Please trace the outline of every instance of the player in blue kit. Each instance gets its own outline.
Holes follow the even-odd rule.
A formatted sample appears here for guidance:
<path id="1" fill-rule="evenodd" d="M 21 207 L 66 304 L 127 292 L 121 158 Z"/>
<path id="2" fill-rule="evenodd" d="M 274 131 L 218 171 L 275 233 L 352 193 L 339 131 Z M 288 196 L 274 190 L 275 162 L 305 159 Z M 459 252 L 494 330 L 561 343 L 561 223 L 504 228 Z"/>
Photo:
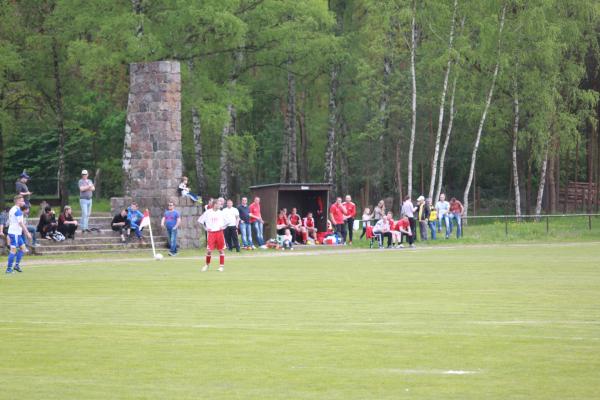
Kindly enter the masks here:
<path id="1" fill-rule="evenodd" d="M 22 272 L 20 265 L 21 260 L 24 254 L 27 250 L 23 236 L 24 233 L 31 241 L 31 236 L 25 224 L 23 213 L 21 209 L 25 203 L 23 195 L 18 195 L 14 197 L 14 206 L 9 210 L 8 225 L 8 236 L 10 248 L 10 252 L 8 256 L 8 260 L 6 274 L 10 274 L 13 273 L 13 262 L 14 264 L 14 271 Z"/>

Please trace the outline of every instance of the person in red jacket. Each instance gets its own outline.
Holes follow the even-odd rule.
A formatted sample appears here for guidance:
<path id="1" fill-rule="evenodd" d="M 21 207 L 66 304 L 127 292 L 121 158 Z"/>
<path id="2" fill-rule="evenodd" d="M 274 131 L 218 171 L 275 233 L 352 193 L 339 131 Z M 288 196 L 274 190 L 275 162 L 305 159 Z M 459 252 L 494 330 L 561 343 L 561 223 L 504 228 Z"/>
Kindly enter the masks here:
<path id="1" fill-rule="evenodd" d="M 353 235 L 353 230 L 354 222 L 356 214 L 356 205 L 353 203 L 350 195 L 345 195 L 345 201 L 343 204 L 346 210 L 345 218 L 345 222 L 347 229 L 348 235 L 349 241 L 348 239 L 348 244 L 352 245 Z M 346 239 L 344 236 L 344 241 Z"/>
<path id="2" fill-rule="evenodd" d="M 401 244 L 397 247 L 403 248 L 402 242 L 406 236 L 410 248 L 415 248 L 414 242 L 415 232 L 413 232 L 411 228 L 410 223 L 408 216 L 404 215 L 396 224 L 396 229 L 401 235 Z"/>
<path id="3" fill-rule="evenodd" d="M 345 215 L 347 212 L 342 202 L 341 197 L 337 197 L 336 202 L 332 204 L 329 211 L 331 222 L 335 231 L 340 237 L 343 244 L 345 244 L 346 228 L 345 219 Z"/>

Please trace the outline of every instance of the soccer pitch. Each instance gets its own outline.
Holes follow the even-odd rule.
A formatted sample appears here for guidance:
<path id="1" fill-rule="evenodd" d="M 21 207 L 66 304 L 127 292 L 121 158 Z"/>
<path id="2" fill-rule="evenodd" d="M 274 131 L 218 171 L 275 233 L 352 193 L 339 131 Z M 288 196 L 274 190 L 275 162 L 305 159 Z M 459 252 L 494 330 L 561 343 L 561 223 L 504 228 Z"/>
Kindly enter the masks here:
<path id="1" fill-rule="evenodd" d="M 262 252 L 227 258 L 225 273 L 217 273 L 214 259 L 209 273 L 199 273 L 204 261 L 184 259 L 70 262 L 35 266 L 43 259 L 28 258 L 24 274 L 0 276 L 0 333 L 0 399 L 538 399 L 600 399 L 600 243 L 556 245 L 472 246 L 407 250 L 330 250 L 286 253 Z"/>

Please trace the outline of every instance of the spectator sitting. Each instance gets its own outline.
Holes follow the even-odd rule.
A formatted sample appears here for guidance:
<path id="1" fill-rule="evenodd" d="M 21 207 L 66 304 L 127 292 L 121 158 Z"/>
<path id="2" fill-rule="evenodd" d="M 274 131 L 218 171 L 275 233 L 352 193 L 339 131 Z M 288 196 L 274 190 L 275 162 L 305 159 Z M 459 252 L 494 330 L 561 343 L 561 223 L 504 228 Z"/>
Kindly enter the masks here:
<path id="1" fill-rule="evenodd" d="M 4 245 L 8 246 L 9 245 L 8 238 L 8 219 L 10 208 L 11 207 L 6 207 L 0 214 L 0 240 L 2 240 L 2 244 L 0 246 L 2 248 L 4 248 Z"/>
<path id="2" fill-rule="evenodd" d="M 124 242 L 126 241 L 125 235 L 129 236 L 130 230 L 130 226 L 129 221 L 127 217 L 128 213 L 127 209 L 121 209 L 121 211 L 113 217 L 111 224 L 111 229 L 116 232 L 120 232 L 121 241 Z"/>
<path id="3" fill-rule="evenodd" d="M 402 236 L 401 243 L 398 248 L 403 248 L 402 242 L 406 236 L 410 248 L 415 248 L 414 242 L 414 238 L 416 231 L 411 230 L 410 222 L 408 216 L 404 215 L 401 219 L 396 225 L 396 230 L 399 231 Z"/>
<path id="4" fill-rule="evenodd" d="M 314 240 L 316 241 L 317 239 L 317 230 L 314 218 L 312 212 L 308 212 L 306 216 L 303 220 L 303 224 L 304 232 L 306 236 L 305 241 L 310 237 Z"/>
<path id="5" fill-rule="evenodd" d="M 31 246 L 33 247 L 37 247 L 40 245 L 37 243 L 36 234 L 36 227 L 28 224 L 28 220 L 30 213 L 30 208 L 27 204 L 20 208 L 23 213 L 23 221 L 27 228 L 31 236 Z"/>
<path id="6" fill-rule="evenodd" d="M 133 229 L 136 236 L 142 244 L 146 243 L 142 235 L 142 229 L 139 225 L 144 217 L 142 212 L 138 210 L 138 205 L 136 202 L 132 202 L 130 206 L 127 211 L 127 218 L 129 222 L 131 229 Z"/>
<path id="7" fill-rule="evenodd" d="M 290 229 L 285 229 L 284 235 L 282 237 L 282 249 L 285 250 L 293 250 L 293 237 Z"/>
<path id="8" fill-rule="evenodd" d="M 40 233 L 41 238 L 51 240 L 57 229 L 58 225 L 56 221 L 55 214 L 50 206 L 46 206 L 44 209 L 44 213 L 40 216 L 39 222 L 36 230 Z"/>
<path id="9" fill-rule="evenodd" d="M 22 195 L 25 202 L 25 205 L 30 206 L 30 197 L 33 193 L 34 192 L 30 192 L 26 184 L 30 178 L 30 176 L 24 171 L 20 175 L 18 180 L 17 180 L 15 184 L 16 188 L 16 194 L 21 195 Z"/>
<path id="10" fill-rule="evenodd" d="M 370 209 L 368 207 L 364 209 L 362 217 L 362 232 L 360 238 L 361 239 L 365 236 L 367 228 L 367 226 L 371 226 L 371 224 L 373 217 L 373 216 Z"/>
<path id="11" fill-rule="evenodd" d="M 392 211 L 388 211 L 387 216 L 391 234 L 392 234 L 392 247 L 398 247 L 401 241 L 401 234 L 396 228 L 396 223 L 393 218 L 393 214 Z"/>
<path id="12" fill-rule="evenodd" d="M 199 200 L 198 196 L 190 192 L 190 191 L 187 185 L 188 183 L 188 177 L 184 176 L 183 175 L 181 183 L 179 184 L 178 191 L 181 197 L 187 197 L 191 199 L 195 202 L 198 202 Z"/>
<path id="13" fill-rule="evenodd" d="M 380 220 L 376 223 L 373 229 L 373 234 L 377 237 L 380 249 L 383 248 L 383 238 L 387 236 L 387 248 L 391 248 L 392 244 L 392 234 L 390 228 L 388 217 L 385 213 Z"/>
<path id="14" fill-rule="evenodd" d="M 295 206 L 288 217 L 289 224 L 293 232 L 294 239 L 294 244 L 298 244 L 298 242 L 304 241 L 303 238 L 304 229 L 302 223 L 301 216 L 297 213 L 297 209 Z"/>
<path id="15" fill-rule="evenodd" d="M 277 234 L 281 236 L 285 235 L 286 230 L 290 230 L 291 226 L 288 218 L 286 214 L 286 209 L 282 208 L 280 211 L 276 222 L 276 226 Z M 295 230 L 291 230 L 293 231 L 290 231 L 292 236 L 292 241 L 295 241 L 296 237 L 295 236 Z"/>
<path id="16" fill-rule="evenodd" d="M 57 230 L 65 236 L 65 238 L 69 238 L 74 240 L 75 236 L 75 232 L 79 223 L 74 219 L 72 215 L 72 211 L 71 207 L 67 205 L 62 212 L 59 217 Z"/>

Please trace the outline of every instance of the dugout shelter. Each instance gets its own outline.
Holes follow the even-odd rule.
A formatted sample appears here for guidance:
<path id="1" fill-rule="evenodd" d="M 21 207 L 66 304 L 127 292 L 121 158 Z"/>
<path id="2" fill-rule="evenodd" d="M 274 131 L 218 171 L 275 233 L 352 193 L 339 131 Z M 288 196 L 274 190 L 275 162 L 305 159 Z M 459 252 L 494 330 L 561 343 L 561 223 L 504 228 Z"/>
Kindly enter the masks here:
<path id="1" fill-rule="evenodd" d="M 264 221 L 264 235 L 265 239 L 276 237 L 276 221 L 278 213 L 281 208 L 287 208 L 288 212 L 295 206 L 303 219 L 308 212 L 312 212 L 318 232 L 322 232 L 326 231 L 327 221 L 327 215 L 330 201 L 329 194 L 333 188 L 333 184 L 321 183 L 276 183 L 274 184 L 258 185 L 250 187 L 251 198 L 248 199 L 250 204 L 257 195 L 261 200 L 261 214 Z"/>

